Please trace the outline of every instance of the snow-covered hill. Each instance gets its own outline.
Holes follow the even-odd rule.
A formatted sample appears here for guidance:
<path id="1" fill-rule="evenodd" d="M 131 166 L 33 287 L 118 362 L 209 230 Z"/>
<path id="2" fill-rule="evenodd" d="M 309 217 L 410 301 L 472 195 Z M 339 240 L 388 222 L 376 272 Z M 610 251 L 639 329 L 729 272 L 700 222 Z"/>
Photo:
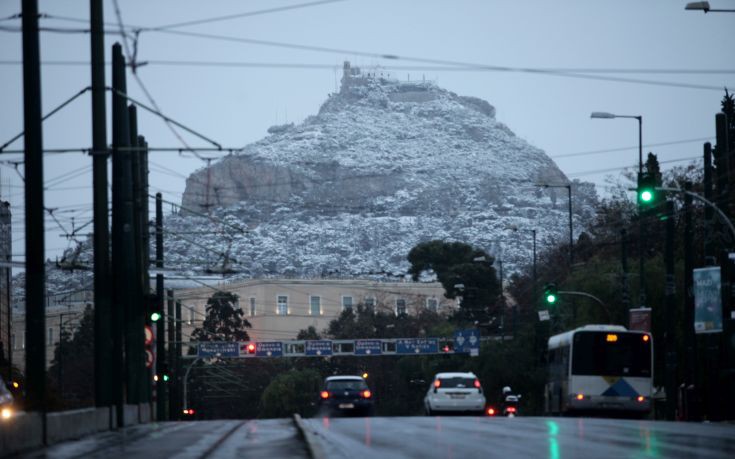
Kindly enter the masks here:
<path id="1" fill-rule="evenodd" d="M 502 258 L 506 272 L 531 262 L 531 229 L 537 229 L 540 247 L 552 240 L 567 241 L 568 235 L 567 191 L 562 188 L 542 188 L 538 184 L 567 185 L 568 179 L 543 151 L 528 144 L 495 118 L 495 108 L 481 99 L 456 95 L 430 82 L 399 81 L 377 71 L 364 73 L 346 63 L 340 92 L 330 95 L 317 114 L 296 125 L 272 126 L 267 137 L 188 177 L 180 213 L 165 217 L 165 264 L 188 276 L 226 268 L 232 277 L 292 276 L 301 277 L 336 276 L 401 277 L 407 270 L 406 254 L 416 243 L 432 239 L 456 240 L 474 244 Z M 596 196 L 592 184 L 574 183 L 575 234 L 592 214 Z M 91 272 L 63 273 L 50 268 L 48 289 L 55 291 L 91 283 Z M 91 258 L 89 243 L 85 243 L 84 257 Z"/>

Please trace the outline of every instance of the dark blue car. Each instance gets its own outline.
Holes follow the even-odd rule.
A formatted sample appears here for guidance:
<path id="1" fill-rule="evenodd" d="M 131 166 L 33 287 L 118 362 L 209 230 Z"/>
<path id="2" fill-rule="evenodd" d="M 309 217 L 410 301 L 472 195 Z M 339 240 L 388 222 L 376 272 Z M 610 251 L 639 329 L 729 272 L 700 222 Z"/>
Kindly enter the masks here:
<path id="1" fill-rule="evenodd" d="M 359 376 L 332 376 L 325 379 L 323 387 L 320 393 L 321 406 L 325 414 L 334 415 L 350 415 L 371 416 L 374 411 L 374 399 L 373 395 L 364 379 Z"/>

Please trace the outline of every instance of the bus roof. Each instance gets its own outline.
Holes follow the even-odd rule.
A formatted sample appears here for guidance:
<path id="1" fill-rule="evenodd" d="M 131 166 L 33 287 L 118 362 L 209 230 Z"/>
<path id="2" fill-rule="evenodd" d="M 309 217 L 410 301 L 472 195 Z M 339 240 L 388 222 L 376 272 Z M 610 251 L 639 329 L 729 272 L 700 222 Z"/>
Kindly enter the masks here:
<path id="1" fill-rule="evenodd" d="M 559 334 L 550 337 L 548 341 L 548 348 L 551 349 L 570 343 L 574 334 L 581 331 L 622 332 L 628 331 L 624 326 L 618 325 L 590 324 Z"/>

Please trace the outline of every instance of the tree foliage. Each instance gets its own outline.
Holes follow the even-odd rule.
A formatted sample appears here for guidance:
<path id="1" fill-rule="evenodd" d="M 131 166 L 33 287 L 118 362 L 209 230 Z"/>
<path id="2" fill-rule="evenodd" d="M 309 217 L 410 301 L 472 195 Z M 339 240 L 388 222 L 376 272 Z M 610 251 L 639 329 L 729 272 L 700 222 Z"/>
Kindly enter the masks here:
<path id="1" fill-rule="evenodd" d="M 434 240 L 418 244 L 408 253 L 408 260 L 411 264 L 409 271 L 415 281 L 424 273 L 433 271 L 445 290 L 445 297 L 450 298 L 462 297 L 460 313 L 463 319 L 484 322 L 499 312 L 500 305 L 499 298 L 501 289 L 496 272 L 493 266 L 494 258 L 484 251 L 460 242 L 449 242 L 438 240 Z"/>
<path id="2" fill-rule="evenodd" d="M 78 326 L 74 332 L 70 332 L 67 328 L 62 327 L 60 339 L 54 350 L 54 358 L 48 370 L 49 379 L 54 390 L 51 394 L 53 402 L 59 408 L 75 408 L 94 405 L 94 311 L 89 304 L 85 309 Z"/>
<path id="3" fill-rule="evenodd" d="M 322 381 L 321 373 L 314 369 L 292 369 L 275 377 L 262 393 L 260 405 L 260 416 L 268 418 L 283 418 L 292 416 L 295 412 L 303 416 L 312 416 L 316 411 L 315 401 Z"/>
<path id="4" fill-rule="evenodd" d="M 206 317 L 201 327 L 196 328 L 192 333 L 192 341 L 249 341 L 249 335 L 246 329 L 252 327 L 248 320 L 244 318 L 244 312 L 237 305 L 238 297 L 231 292 L 217 291 L 208 300 L 206 306 Z"/>

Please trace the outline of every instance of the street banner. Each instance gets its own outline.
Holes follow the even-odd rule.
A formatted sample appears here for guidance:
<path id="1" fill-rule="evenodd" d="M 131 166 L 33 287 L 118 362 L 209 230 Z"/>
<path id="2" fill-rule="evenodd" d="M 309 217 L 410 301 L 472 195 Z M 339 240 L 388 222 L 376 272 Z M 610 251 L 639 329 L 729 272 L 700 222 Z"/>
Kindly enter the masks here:
<path id="1" fill-rule="evenodd" d="M 693 269 L 693 275 L 695 306 L 694 328 L 696 333 L 717 333 L 722 332 L 722 308 L 721 285 L 721 275 L 719 267 Z"/>

